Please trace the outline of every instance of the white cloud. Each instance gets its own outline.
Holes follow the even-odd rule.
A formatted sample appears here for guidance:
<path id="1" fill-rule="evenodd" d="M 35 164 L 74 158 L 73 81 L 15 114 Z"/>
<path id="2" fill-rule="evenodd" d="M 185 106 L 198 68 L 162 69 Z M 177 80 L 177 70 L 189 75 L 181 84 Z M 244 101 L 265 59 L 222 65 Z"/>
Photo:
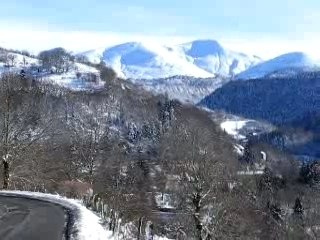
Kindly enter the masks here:
<path id="1" fill-rule="evenodd" d="M 0 30 L 1 39 L 0 41 L 0 45 L 8 48 L 27 49 L 31 51 L 36 52 L 46 49 L 60 46 L 75 52 L 102 47 L 106 47 L 117 44 L 130 41 L 158 41 L 164 43 L 181 42 L 182 38 L 177 37 L 173 38 L 169 37 L 161 37 L 138 35 L 131 35 L 110 33 L 88 32 L 80 32 L 76 31 L 66 32 L 61 32 L 53 31 L 55 32 L 37 31 L 11 31 L 13 30 L 6 31 Z"/>
<path id="2" fill-rule="evenodd" d="M 75 31 L 56 31 L 58 30 L 51 31 L 48 29 L 42 28 L 34 28 L 29 25 L 22 27 L 21 26 L 8 28 L 2 27 L 0 22 L 0 46 L 8 48 L 19 49 L 26 49 L 32 52 L 36 53 L 42 50 L 57 47 L 63 47 L 71 51 L 77 52 L 92 49 L 111 46 L 120 43 L 132 41 L 151 41 L 160 42 L 166 44 L 176 44 L 187 40 L 188 38 L 176 36 L 172 37 L 168 36 L 155 36 L 139 34 L 128 34 L 105 32 Z"/>
<path id="3" fill-rule="evenodd" d="M 304 52 L 316 58 L 320 58 L 320 50 L 318 47 L 320 40 L 320 34 L 314 33 L 309 33 L 307 32 L 298 38 L 274 38 L 261 36 L 261 38 L 226 38 L 221 40 L 224 46 L 228 48 L 250 54 L 254 54 L 261 57 L 265 59 L 269 59 L 285 53 L 292 52 Z"/>
<path id="4" fill-rule="evenodd" d="M 27 22 L 23 27 L 21 24 L 11 24 L 0 22 L 0 46 L 8 48 L 19 49 L 25 49 L 30 51 L 36 53 L 42 50 L 61 46 L 71 51 L 78 52 L 98 48 L 103 48 L 117 44 L 133 41 L 139 41 L 158 42 L 162 44 L 176 44 L 203 38 L 207 39 L 209 38 L 218 40 L 224 46 L 233 50 L 256 55 L 266 59 L 272 58 L 284 53 L 296 51 L 302 51 L 310 54 L 315 57 L 320 56 L 320 48 L 318 48 L 320 40 L 320 33 L 308 32 L 294 38 L 283 38 L 267 37 L 261 34 L 261 38 L 257 38 L 258 34 L 244 33 L 240 35 L 228 35 L 222 34 L 209 36 L 160 36 L 141 34 L 133 34 L 106 32 L 72 31 L 63 31 L 55 29 L 53 31 L 45 25 L 35 25 Z"/>

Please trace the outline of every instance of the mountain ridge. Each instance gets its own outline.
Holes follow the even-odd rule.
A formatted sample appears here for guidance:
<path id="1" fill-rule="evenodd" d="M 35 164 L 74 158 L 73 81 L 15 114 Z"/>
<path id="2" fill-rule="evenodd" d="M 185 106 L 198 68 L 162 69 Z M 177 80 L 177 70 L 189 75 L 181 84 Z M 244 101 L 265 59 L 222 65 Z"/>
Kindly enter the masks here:
<path id="1" fill-rule="evenodd" d="M 132 42 L 124 43 L 103 49 L 104 48 L 95 49 L 80 53 L 78 54 L 86 57 L 89 61 L 97 63 L 103 60 L 109 66 L 115 69 L 119 76 L 126 78 L 144 78 L 148 79 L 157 78 L 163 78 L 180 75 L 205 78 L 214 77 L 216 74 L 226 76 L 231 76 L 237 74 L 262 61 L 262 59 L 253 55 L 249 55 L 224 48 L 220 43 L 214 40 L 197 40 L 190 42 L 171 46 L 144 42 Z"/>
<path id="2" fill-rule="evenodd" d="M 235 79 L 248 79 L 261 78 L 266 76 L 275 72 L 279 72 L 288 70 L 293 69 L 296 71 L 315 70 L 313 69 L 320 68 L 320 59 L 316 59 L 308 54 L 303 52 L 290 52 L 278 56 L 274 58 L 258 64 L 252 67 L 237 75 Z"/>

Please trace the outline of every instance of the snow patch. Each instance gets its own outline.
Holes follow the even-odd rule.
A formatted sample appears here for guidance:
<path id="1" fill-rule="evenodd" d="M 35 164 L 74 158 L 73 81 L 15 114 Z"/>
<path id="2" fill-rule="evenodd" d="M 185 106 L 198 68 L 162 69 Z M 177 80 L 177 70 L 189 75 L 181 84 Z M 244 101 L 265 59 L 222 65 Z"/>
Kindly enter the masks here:
<path id="1" fill-rule="evenodd" d="M 243 146 L 239 144 L 235 144 L 234 147 L 236 151 L 237 154 L 241 156 L 245 155 L 244 154 L 244 147 Z"/>
<path id="2" fill-rule="evenodd" d="M 46 74 L 43 76 L 43 80 L 46 81 L 51 82 L 63 87 L 76 91 L 80 90 L 95 89 L 100 89 L 104 87 L 104 83 L 100 78 L 100 74 L 98 70 L 96 68 L 85 65 L 86 64 L 75 63 L 73 67 L 67 72 L 60 74 Z M 89 81 L 85 78 L 93 77 L 91 76 L 95 75 L 96 81 Z"/>
<path id="3" fill-rule="evenodd" d="M 229 120 L 222 122 L 220 125 L 223 130 L 230 135 L 237 139 L 245 139 L 245 136 L 239 134 L 239 130 L 240 130 L 250 121 L 248 120 Z"/>
<path id="4" fill-rule="evenodd" d="M 173 207 L 172 202 L 171 196 L 170 194 L 160 193 L 155 196 L 155 199 L 158 207 L 168 209 L 174 209 L 174 205 Z"/>

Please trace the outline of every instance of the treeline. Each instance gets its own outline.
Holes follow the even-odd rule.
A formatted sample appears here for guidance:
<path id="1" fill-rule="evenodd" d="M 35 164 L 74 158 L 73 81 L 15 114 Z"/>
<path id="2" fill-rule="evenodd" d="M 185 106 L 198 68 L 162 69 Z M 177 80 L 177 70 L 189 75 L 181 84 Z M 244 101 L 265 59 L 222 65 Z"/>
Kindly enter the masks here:
<path id="1" fill-rule="evenodd" d="M 252 163 L 260 159 L 258 151 L 265 150 L 270 161 L 265 173 L 260 176 L 238 176 L 239 163 L 233 141 L 215 125 L 206 113 L 192 106 L 185 106 L 164 96 L 154 96 L 120 79 L 112 80 L 101 72 L 106 83 L 105 88 L 97 92 L 77 92 L 12 74 L 2 75 L 0 82 L 0 152 L 3 170 L 2 176 L 4 188 L 60 193 L 77 198 L 87 197 L 92 188 L 94 192 L 94 198 L 87 202 L 105 203 L 98 206 L 107 214 L 106 221 L 110 229 L 123 235 L 123 239 L 151 239 L 155 235 L 163 235 L 175 239 L 291 239 L 290 236 L 299 236 L 312 238 L 317 232 L 319 213 L 316 183 L 310 185 L 299 180 L 299 167 L 287 156 L 267 147 L 251 145 L 248 149 L 249 156 L 253 156 Z M 312 166 L 313 173 L 316 166 Z"/>
<path id="2" fill-rule="evenodd" d="M 0 47 L 0 52 L 7 52 L 19 54 L 24 56 L 29 57 L 36 58 L 36 55 L 33 54 L 26 50 L 23 50 L 9 49 L 1 47 Z"/>

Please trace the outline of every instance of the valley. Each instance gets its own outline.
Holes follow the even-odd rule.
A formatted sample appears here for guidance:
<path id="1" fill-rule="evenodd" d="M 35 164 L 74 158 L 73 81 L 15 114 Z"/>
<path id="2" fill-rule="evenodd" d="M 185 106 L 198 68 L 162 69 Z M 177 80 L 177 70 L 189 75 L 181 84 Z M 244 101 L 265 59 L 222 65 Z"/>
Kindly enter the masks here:
<path id="1" fill-rule="evenodd" d="M 301 53 L 290 53 L 271 60 L 263 60 L 258 57 L 226 49 L 215 40 L 196 40 L 189 43 L 170 46 L 164 46 L 147 43 L 130 42 L 103 49 L 74 53 L 62 48 L 45 50 L 36 55 L 16 50 L 0 49 L 0 56 L 0 131 L 0 149 L 3 171 L 0 175 L 5 189 L 58 193 L 71 198 L 85 199 L 85 204 L 100 213 L 106 228 L 118 239 L 236 239 L 288 239 L 292 236 L 300 236 L 304 239 L 317 239 L 320 213 L 318 206 L 319 162 L 319 150 L 320 74 L 318 70 L 318 62 Z M 305 210 L 298 209 L 301 204 Z"/>

